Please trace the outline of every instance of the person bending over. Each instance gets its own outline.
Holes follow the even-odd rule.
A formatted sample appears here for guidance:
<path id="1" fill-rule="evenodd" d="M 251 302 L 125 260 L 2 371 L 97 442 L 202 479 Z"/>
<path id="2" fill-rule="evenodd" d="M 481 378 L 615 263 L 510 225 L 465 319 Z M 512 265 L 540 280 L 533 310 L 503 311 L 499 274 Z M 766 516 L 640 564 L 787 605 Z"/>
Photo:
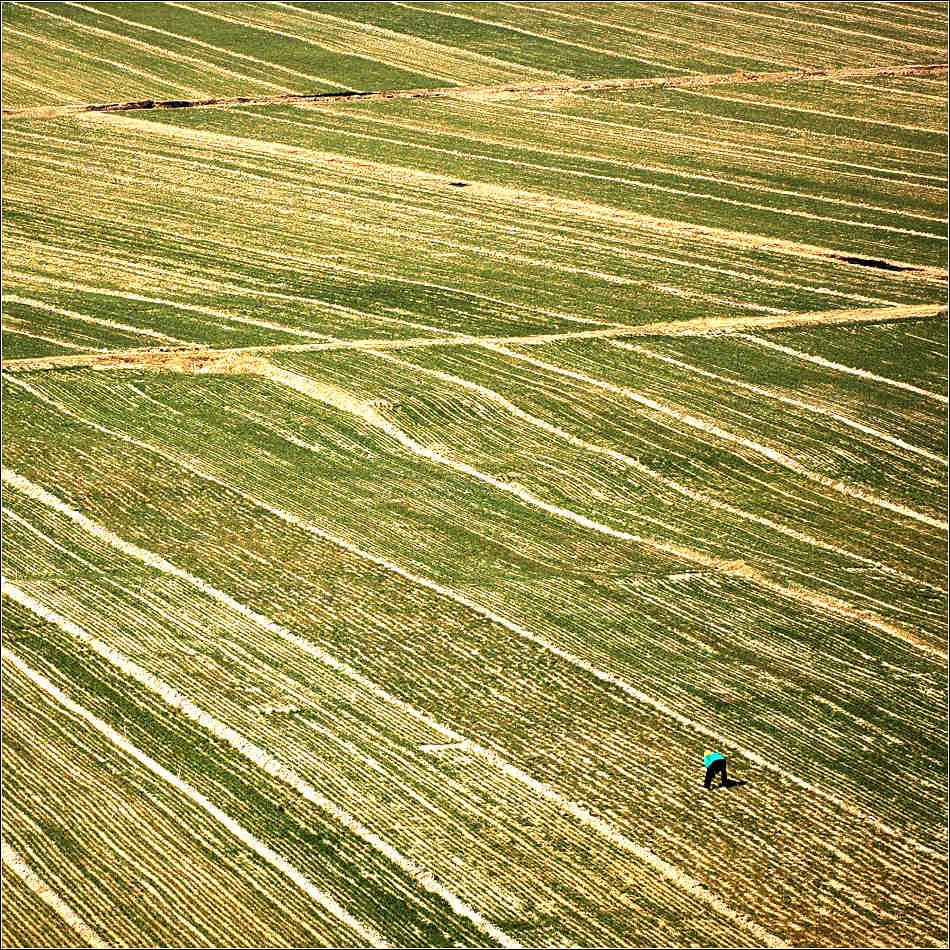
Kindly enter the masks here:
<path id="1" fill-rule="evenodd" d="M 720 753 L 707 750 L 704 755 L 703 762 L 706 768 L 704 786 L 706 789 L 710 789 L 713 781 L 717 775 L 721 775 L 721 786 L 726 786 L 727 782 L 727 761 L 725 756 Z"/>

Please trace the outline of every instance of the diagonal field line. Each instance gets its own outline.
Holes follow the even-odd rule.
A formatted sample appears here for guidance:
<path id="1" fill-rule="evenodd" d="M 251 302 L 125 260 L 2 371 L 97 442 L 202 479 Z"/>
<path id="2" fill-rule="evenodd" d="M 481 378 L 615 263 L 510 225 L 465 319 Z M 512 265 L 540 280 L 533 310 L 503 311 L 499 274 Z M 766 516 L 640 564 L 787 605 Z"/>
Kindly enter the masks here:
<path id="1" fill-rule="evenodd" d="M 21 879 L 24 883 L 37 897 L 51 908 L 70 928 L 78 936 L 89 946 L 95 948 L 105 948 L 109 946 L 98 934 L 75 913 L 69 905 L 38 876 L 15 849 L 2 838 L 2 863 Z M 7 650 L 3 647 L 3 655 L 6 659 Z"/>
<path id="2" fill-rule="evenodd" d="M 680 724 L 729 748 L 756 764 L 861 821 L 869 824 L 888 836 L 907 841 L 914 850 L 934 858 L 946 859 L 940 852 L 906 836 L 900 829 L 891 826 L 821 787 L 814 785 L 697 721 L 691 719 L 659 700 L 643 692 L 618 675 L 600 668 L 472 599 L 427 577 L 413 573 L 385 557 L 363 550 L 357 545 L 220 479 L 154 446 L 89 420 L 14 377 L 7 378 L 39 399 L 82 424 L 153 454 L 188 472 L 237 496 L 290 525 L 313 535 L 360 558 L 376 565 L 416 585 L 433 591 L 475 612 L 619 690 L 639 703 L 646 705 Z"/>
<path id="3" fill-rule="evenodd" d="M 171 563 L 164 558 L 129 542 L 77 511 L 49 492 L 7 469 L 3 469 L 3 482 L 71 519 L 88 533 L 119 551 L 169 575 L 176 577 L 323 663 L 334 671 L 357 683 L 370 694 L 437 732 L 450 743 L 481 759 L 513 781 L 526 786 L 533 792 L 605 838 L 613 845 L 629 852 L 686 892 L 706 903 L 723 916 L 741 925 L 766 946 L 783 946 L 783 942 L 714 895 L 697 880 L 621 833 L 607 822 L 591 813 L 584 805 L 574 802 L 503 758 L 499 753 L 468 738 L 414 706 L 399 699 L 384 688 L 311 642 L 242 604 L 208 583 Z"/>
<path id="4" fill-rule="evenodd" d="M 847 549 L 803 533 L 789 526 L 739 508 L 705 493 L 696 491 L 652 469 L 637 459 L 603 445 L 592 443 L 526 411 L 495 390 L 465 378 L 437 369 L 433 369 L 378 349 L 367 349 L 365 353 L 407 368 L 411 371 L 461 387 L 482 396 L 520 420 L 587 452 L 598 454 L 631 468 L 677 493 L 709 507 L 718 509 L 769 528 L 801 542 L 839 555 L 899 578 L 908 583 L 921 585 L 942 593 L 945 588 L 934 585 L 870 558 L 865 557 Z"/>
<path id="5" fill-rule="evenodd" d="M 377 931 L 356 919 L 327 894 L 323 892 L 279 854 L 267 846 L 193 787 L 176 776 L 130 742 L 104 721 L 68 697 L 43 675 L 33 670 L 18 656 L 4 646 L 1 658 L 16 668 L 35 685 L 69 711 L 103 735 L 107 740 L 201 808 L 262 859 L 290 880 L 306 895 L 373 947 L 388 947 L 387 942 Z M 30 598 L 16 587 L 10 587 L 4 578 L 3 591 L 23 606 L 33 609 Z"/>
<path id="6" fill-rule="evenodd" d="M 668 336 L 734 333 L 742 335 L 741 331 L 838 325 L 852 323 L 876 323 L 946 316 L 948 308 L 942 303 L 771 315 L 744 315 L 733 317 L 703 317 L 674 322 L 611 326 L 597 329 L 514 336 L 480 335 L 447 332 L 446 336 L 416 337 L 397 339 L 333 339 L 312 343 L 267 344 L 218 349 L 191 343 L 189 349 L 176 350 L 139 348 L 98 353 L 25 358 L 3 361 L 2 368 L 5 373 L 80 367 L 146 369 L 161 370 L 167 364 L 180 371 L 182 361 L 192 361 L 192 372 L 208 368 L 216 361 L 244 355 L 350 349 L 392 350 L 426 347 L 480 345 L 492 344 L 513 346 L 632 336 Z M 217 311 L 207 312 L 234 319 L 228 314 Z"/>
<path id="7" fill-rule="evenodd" d="M 526 190 L 482 180 L 467 181 L 468 195 L 482 199 L 513 203 L 515 215 L 525 206 L 555 212 L 560 215 L 575 215 L 587 221 L 619 223 L 663 234 L 779 253 L 815 260 L 829 260 L 838 263 L 884 265 L 910 279 L 946 284 L 947 272 L 944 268 L 901 261 L 857 258 L 837 249 L 753 233 L 653 216 L 588 201 L 559 197 L 546 192 Z M 438 173 L 398 164 L 355 158 L 351 155 L 182 126 L 99 111 L 86 111 L 78 120 L 140 133 L 144 136 L 176 139 L 190 144 L 282 158 L 361 177 L 371 171 L 393 181 L 419 188 L 450 187 L 453 179 Z"/>
<path id="8" fill-rule="evenodd" d="M 403 855 L 343 809 L 327 798 L 278 759 L 196 705 L 168 684 L 75 624 L 51 610 L 3 577 L 2 592 L 19 604 L 81 642 L 174 708 L 243 755 L 268 774 L 286 783 L 305 799 L 329 815 L 388 859 L 417 882 L 421 887 L 445 901 L 456 914 L 469 920 L 481 932 L 505 947 L 518 948 L 520 944 L 486 919 L 414 861 Z"/>
<path id="9" fill-rule="evenodd" d="M 847 416 L 842 415 L 824 406 L 806 402 L 770 389 L 752 384 L 734 377 L 727 377 L 675 358 L 643 347 L 614 340 L 609 340 L 610 345 L 627 350 L 661 361 L 690 373 L 750 392 L 763 398 L 777 401 L 814 414 L 827 417 L 872 438 L 886 442 L 905 451 L 920 455 L 945 467 L 948 465 L 948 459 L 869 426 Z"/>
<path id="10" fill-rule="evenodd" d="M 802 361 L 811 362 L 826 368 L 905 390 L 924 397 L 933 399 L 946 405 L 949 401 L 947 396 L 924 389 L 902 381 L 878 375 L 869 371 L 852 367 L 815 355 L 746 333 L 740 332 L 737 336 L 755 345 L 772 349 Z"/>

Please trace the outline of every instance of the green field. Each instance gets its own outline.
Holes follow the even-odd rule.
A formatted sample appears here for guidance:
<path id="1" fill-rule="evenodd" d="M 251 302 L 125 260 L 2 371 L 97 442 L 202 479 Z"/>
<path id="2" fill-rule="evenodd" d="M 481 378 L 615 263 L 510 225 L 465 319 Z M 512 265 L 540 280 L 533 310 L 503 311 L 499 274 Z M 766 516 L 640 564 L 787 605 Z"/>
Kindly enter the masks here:
<path id="1" fill-rule="evenodd" d="M 3 946 L 947 946 L 947 4 L 919 3 L 3 3 Z M 734 787 L 702 789 L 704 750 L 727 754 Z"/>

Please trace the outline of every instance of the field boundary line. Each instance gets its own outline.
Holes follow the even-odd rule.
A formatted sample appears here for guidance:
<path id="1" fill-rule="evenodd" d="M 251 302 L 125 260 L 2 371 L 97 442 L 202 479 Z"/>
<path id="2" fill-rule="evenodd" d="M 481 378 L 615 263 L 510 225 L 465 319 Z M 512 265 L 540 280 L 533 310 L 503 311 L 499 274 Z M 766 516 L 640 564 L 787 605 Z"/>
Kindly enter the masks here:
<path id="1" fill-rule="evenodd" d="M 141 100 L 109 103 L 27 107 L 3 110 L 4 119 L 65 117 L 85 112 L 111 112 L 252 105 L 332 104 L 337 101 L 368 101 L 400 98 L 427 99 L 435 98 L 480 99 L 550 96 L 568 93 L 666 87 L 698 87 L 727 84 L 748 84 L 945 74 L 948 67 L 946 63 L 932 63 L 837 69 L 799 69 L 765 73 L 742 71 L 725 74 L 707 74 L 664 77 L 553 80 L 539 83 L 511 83 L 483 86 L 465 86 L 393 90 L 326 92 L 311 94 L 223 97 L 188 100 Z"/>
<path id="2" fill-rule="evenodd" d="M 291 881 L 312 900 L 372 946 L 384 948 L 390 946 L 375 929 L 364 924 L 351 915 L 329 895 L 319 889 L 281 855 L 270 848 L 189 784 L 165 768 L 125 738 L 103 720 L 71 699 L 43 675 L 33 670 L 13 652 L 3 647 L 2 658 L 14 666 L 37 687 L 55 700 L 66 709 L 103 735 L 110 742 L 205 811 L 252 851 Z M 3 579 L 3 593 L 36 614 L 45 607 L 15 586 Z"/>
<path id="3" fill-rule="evenodd" d="M 692 896 L 703 901 L 723 916 L 746 929 L 764 945 L 771 947 L 786 946 L 785 942 L 728 905 L 705 887 L 702 883 L 620 832 L 609 823 L 593 814 L 587 807 L 560 794 L 547 783 L 538 780 L 491 749 L 463 735 L 412 704 L 400 699 L 377 683 L 315 644 L 236 600 L 207 582 L 161 557 L 128 541 L 73 508 L 51 493 L 4 467 L 3 481 L 29 497 L 66 516 L 90 534 L 114 548 L 186 583 L 323 663 L 332 670 L 356 683 L 371 695 L 430 728 L 447 740 L 447 745 L 478 757 L 513 781 L 523 784 L 536 794 L 567 812 L 582 825 L 595 831 L 615 846 L 630 853 Z M 423 750 L 432 751 L 447 747 L 428 745 Z"/>
<path id="4" fill-rule="evenodd" d="M 247 355 L 347 349 L 387 350 L 438 346 L 513 345 L 541 345 L 546 343 L 631 336 L 667 336 L 741 333 L 747 330 L 764 330 L 858 323 L 875 323 L 946 316 L 949 308 L 943 304 L 927 304 L 783 314 L 749 315 L 730 317 L 701 317 L 680 321 L 517 336 L 480 335 L 456 333 L 444 336 L 377 339 L 330 340 L 306 344 L 267 344 L 221 349 L 195 344 L 186 349 L 143 348 L 88 354 L 70 354 L 7 360 L 2 362 L 2 371 L 22 372 L 63 368 L 92 367 L 103 369 L 141 369 L 183 371 L 190 365 L 192 372 L 213 371 L 215 363 Z"/>
<path id="5" fill-rule="evenodd" d="M 18 386 L 63 414 L 91 428 L 164 459 L 182 470 L 232 493 L 290 525 L 313 535 L 416 585 L 433 591 L 483 616 L 593 676 L 682 725 L 733 750 L 752 762 L 894 838 L 907 841 L 914 850 L 931 857 L 946 859 L 937 850 L 906 836 L 904 832 L 869 814 L 845 800 L 805 780 L 710 728 L 675 710 L 662 701 L 643 692 L 618 675 L 602 669 L 463 594 L 422 575 L 416 574 L 384 556 L 367 551 L 348 539 L 337 536 L 317 525 L 276 506 L 199 468 L 185 459 L 179 458 L 157 447 L 88 419 L 15 377 L 8 377 Z"/>
<path id="6" fill-rule="evenodd" d="M 59 895 L 37 875 L 16 850 L 7 843 L 6 839 L 0 839 L 0 848 L 2 848 L 2 863 L 21 879 L 24 883 L 37 897 L 51 908 L 88 946 L 96 948 L 106 948 L 110 946 L 89 925 L 85 923 Z M 4 658 L 8 652 L 7 648 L 3 648 Z"/>
<path id="7" fill-rule="evenodd" d="M 137 664 L 120 652 L 61 615 L 50 609 L 3 577 L 2 592 L 36 615 L 58 627 L 120 670 L 127 676 L 161 698 L 167 704 L 243 755 L 266 773 L 290 786 L 303 798 L 320 809 L 376 850 L 415 881 L 420 887 L 443 900 L 459 916 L 468 919 L 479 931 L 505 947 L 518 949 L 521 945 L 438 881 L 433 875 L 410 858 L 405 856 L 342 808 L 334 803 L 277 758 L 198 706 L 163 680 Z"/>

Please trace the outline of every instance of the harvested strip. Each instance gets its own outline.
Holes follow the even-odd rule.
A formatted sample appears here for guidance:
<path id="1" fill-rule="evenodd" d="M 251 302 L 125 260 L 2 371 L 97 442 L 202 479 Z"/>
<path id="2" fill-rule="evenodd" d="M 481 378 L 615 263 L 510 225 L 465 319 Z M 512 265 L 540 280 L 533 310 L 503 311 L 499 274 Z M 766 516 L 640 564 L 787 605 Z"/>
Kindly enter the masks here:
<path id="1" fill-rule="evenodd" d="M 566 75 L 505 60 L 459 46 L 451 46 L 418 36 L 391 30 L 372 23 L 362 22 L 281 2 L 274 2 L 281 12 L 277 14 L 260 4 L 253 8 L 253 20 L 248 7 L 243 8 L 249 25 L 285 23 L 297 29 L 299 37 L 333 50 L 450 82 L 481 83 L 502 82 L 533 77 L 540 79 L 565 79 Z"/>
<path id="2" fill-rule="evenodd" d="M 526 205 L 592 221 L 626 224 L 681 238 L 703 239 L 735 246 L 770 250 L 795 256 L 862 265 L 867 261 L 839 250 L 759 235 L 629 212 L 602 205 L 478 181 L 466 184 L 471 194 L 510 202 L 520 208 Z M 451 185 L 453 179 L 443 175 L 296 146 L 102 113 L 88 111 L 80 117 L 84 121 L 135 129 L 148 135 L 161 135 L 186 142 L 308 162 L 361 176 L 369 168 L 395 182 L 414 186 L 436 184 Z M 945 269 L 899 261 L 882 261 L 890 269 L 907 272 L 905 276 L 944 283 L 948 274 Z"/>
<path id="3" fill-rule="evenodd" d="M 99 948 L 109 947 L 96 932 L 77 916 L 67 903 L 36 875 L 17 852 L 2 838 L 2 863 L 21 878 L 30 890 L 57 913 L 78 936 L 89 946 Z M 3 647 L 3 657 L 7 658 L 8 651 Z"/>
<path id="4" fill-rule="evenodd" d="M 760 204 L 706 192 L 696 192 L 636 179 L 605 175 L 575 169 L 561 170 L 563 174 L 617 183 L 644 190 L 728 204 L 732 206 L 813 220 L 833 222 L 859 228 L 887 231 L 915 236 L 945 240 L 943 234 L 898 227 L 891 225 L 818 214 L 792 208 Z M 310 130 L 330 132 L 367 140 L 449 155 L 457 155 L 456 150 L 348 130 L 341 130 L 309 123 Z M 550 170 L 549 165 L 502 158 L 472 152 L 471 159 L 539 171 Z M 677 172 L 677 177 L 723 185 L 738 186 L 739 182 L 713 176 Z M 799 192 L 742 183 L 745 188 L 801 198 L 811 197 Z M 656 167 L 623 162 L 612 163 L 633 170 L 654 172 L 663 170 Z M 888 209 L 831 199 L 832 203 L 863 207 L 868 210 L 893 213 Z M 910 213 L 905 216 L 944 224 L 947 219 Z M 259 117 L 254 113 L 249 113 L 237 110 L 239 114 Z M 816 196 L 813 201 L 821 202 L 827 200 Z M 480 138 L 470 137 L 470 141 L 485 141 Z M 553 150 L 545 150 L 550 154 L 559 154 Z M 589 161 L 598 161 L 593 157 L 587 157 Z M 493 144 L 511 144 L 501 142 Z"/>
<path id="5" fill-rule="evenodd" d="M 329 814 L 355 834 L 381 852 L 402 870 L 413 877 L 422 887 L 446 901 L 456 913 L 470 920 L 481 931 L 504 946 L 515 948 L 521 946 L 499 928 L 493 925 L 409 858 L 405 857 L 350 815 L 341 809 L 267 752 L 251 743 L 240 734 L 193 704 L 169 685 L 63 617 L 48 609 L 41 603 L 4 578 L 2 584 L 3 593 L 21 605 L 85 644 L 100 656 L 112 663 L 124 673 L 159 696 L 167 703 L 257 764 L 261 769 L 285 782 L 303 797 Z"/>
<path id="6" fill-rule="evenodd" d="M 556 37 L 549 34 L 543 34 L 517 27 L 510 24 L 472 16 L 448 9 L 432 9 L 428 11 L 423 7 L 398 0 L 392 0 L 394 5 L 424 12 L 433 12 L 443 16 L 449 16 L 495 27 L 560 45 L 564 45 L 608 56 L 656 65 L 653 61 L 577 42 Z"/>
<path id="7" fill-rule="evenodd" d="M 230 361 L 244 354 L 317 351 L 339 349 L 395 349 L 437 346 L 480 345 L 535 345 L 575 339 L 592 339 L 633 336 L 671 336 L 737 332 L 749 329 L 765 330 L 778 328 L 855 323 L 870 323 L 945 315 L 948 307 L 939 304 L 775 315 L 745 315 L 734 317 L 703 317 L 668 323 L 659 323 L 527 336 L 479 336 L 461 333 L 444 336 L 400 339 L 334 340 L 311 344 L 279 344 L 226 349 L 198 348 L 177 351 L 157 350 L 114 351 L 102 356 L 90 354 L 41 357 L 3 361 L 3 371 L 17 372 L 86 366 L 102 368 L 144 368 L 160 370 L 173 364 L 180 367 L 189 362 L 196 372 L 204 365 L 209 367 L 218 361 Z"/>
<path id="8" fill-rule="evenodd" d="M 767 107 L 774 110 L 793 112 L 843 120 L 850 122 L 871 124 L 902 129 L 908 131 L 917 131 L 936 134 L 946 134 L 943 129 L 939 129 L 899 123 L 891 121 L 838 113 L 789 105 L 761 98 L 750 99 L 720 95 L 709 93 L 687 91 L 687 94 L 720 101 Z"/>
<path id="9" fill-rule="evenodd" d="M 888 214 L 895 212 L 892 208 L 796 190 L 688 171 L 678 167 L 630 162 L 580 151 L 573 151 L 536 144 L 527 145 L 514 139 L 483 135 L 465 134 L 466 141 L 508 148 L 526 147 L 528 151 L 549 156 L 579 160 L 636 171 L 669 175 L 689 180 L 736 187 L 748 190 Z M 268 115 L 272 120 L 320 131 L 331 132 L 448 154 L 456 154 L 454 149 L 442 149 L 421 143 L 373 136 L 311 122 L 295 123 L 287 119 L 275 119 Z M 427 133 L 444 132 L 444 128 L 404 120 L 398 121 L 390 116 L 378 116 L 367 110 L 357 116 L 361 121 L 406 131 Z M 608 181 L 614 181 L 639 187 L 648 187 L 647 183 L 633 179 L 594 175 L 585 172 L 561 170 L 566 173 Z M 471 157 L 482 161 L 497 162 L 541 170 L 550 166 L 501 159 L 485 154 L 471 153 Z M 902 217 L 946 224 L 948 218 L 902 210 Z M 262 113 L 237 108 L 236 113 L 260 118 Z M 703 195 L 710 200 L 724 200 L 714 195 Z M 657 189 L 653 189 L 681 193 L 676 189 Z M 774 211 L 788 210 L 767 206 Z M 828 220 L 843 221 L 839 217 Z"/>
<path id="10" fill-rule="evenodd" d="M 895 76 L 945 75 L 948 65 L 939 63 L 832 70 L 799 70 L 770 73 L 739 72 L 727 74 L 653 78 L 549 81 L 544 83 L 512 83 L 490 86 L 463 86 L 432 89 L 390 90 L 371 92 L 324 93 L 307 95 L 256 96 L 159 101 L 150 100 L 99 105 L 42 106 L 8 110 L 3 110 L 3 116 L 9 118 L 39 118 L 70 115 L 91 111 L 129 111 L 147 109 L 244 105 L 290 104 L 301 102 L 323 102 L 404 98 L 467 98 L 482 99 L 545 96 L 586 91 L 660 87 L 700 87 L 723 84 L 807 81 Z"/>
<path id="11" fill-rule="evenodd" d="M 487 762 L 511 780 L 524 785 L 618 847 L 630 852 L 688 893 L 706 903 L 722 915 L 746 928 L 760 942 L 769 947 L 785 946 L 784 942 L 733 909 L 692 877 L 621 833 L 609 823 L 594 815 L 584 806 L 570 800 L 506 760 L 496 751 L 477 743 L 438 721 L 428 714 L 397 698 L 380 686 L 309 641 L 297 636 L 268 618 L 252 610 L 206 582 L 171 563 L 162 557 L 128 542 L 69 506 L 60 499 L 9 469 L 3 467 L 2 480 L 8 485 L 71 519 L 96 538 L 152 567 L 178 578 L 251 620 L 356 682 L 367 691 L 439 733 L 452 745 Z"/>
<path id="12" fill-rule="evenodd" d="M 151 80 L 165 87 L 180 88 L 193 95 L 203 95 L 205 91 L 194 87 L 181 85 L 144 70 L 138 69 L 127 64 L 104 58 L 68 45 L 55 42 L 47 38 L 19 31 L 8 27 L 5 32 L 12 35 L 22 37 L 44 46 L 49 46 L 71 57 L 84 58 L 103 63 L 123 72 Z"/>
<path id="13" fill-rule="evenodd" d="M 767 347 L 805 361 L 812 362 L 822 366 L 894 387 L 903 389 L 925 397 L 931 398 L 946 404 L 950 401 L 947 396 L 917 387 L 905 382 L 888 378 L 860 369 L 847 366 L 816 355 L 810 354 L 749 334 L 739 332 L 739 336 L 759 346 Z"/>
<path id="14" fill-rule="evenodd" d="M 541 368 L 575 379 L 592 386 L 612 392 L 687 425 L 743 447 L 775 462 L 805 478 L 844 494 L 931 526 L 947 530 L 950 526 L 945 522 L 900 504 L 894 503 L 859 488 L 810 470 L 786 454 L 664 405 L 631 390 L 526 355 L 496 344 L 482 344 L 487 347 L 508 356 L 523 360 Z"/>
<path id="15" fill-rule="evenodd" d="M 17 318 L 4 314 L 4 321 L 2 325 L 3 332 L 21 335 L 46 342 L 58 347 L 78 351 L 92 351 L 108 352 L 106 348 L 82 346 L 57 338 L 31 332 L 25 329 Z"/>
<path id="16" fill-rule="evenodd" d="M 43 8 L 17 2 L 17 6 L 27 6 L 31 11 L 68 24 L 73 28 L 90 33 L 94 35 L 116 40 L 130 45 L 135 48 L 169 57 L 173 59 L 196 64 L 204 69 L 211 69 L 235 76 L 239 75 L 232 71 L 219 67 L 215 67 L 204 60 L 168 50 L 122 34 L 85 24 Z M 311 76 L 307 79 L 320 82 L 326 86 L 342 88 L 341 84 L 325 78 Z M 21 112 L 30 110 L 15 110 Z"/>

